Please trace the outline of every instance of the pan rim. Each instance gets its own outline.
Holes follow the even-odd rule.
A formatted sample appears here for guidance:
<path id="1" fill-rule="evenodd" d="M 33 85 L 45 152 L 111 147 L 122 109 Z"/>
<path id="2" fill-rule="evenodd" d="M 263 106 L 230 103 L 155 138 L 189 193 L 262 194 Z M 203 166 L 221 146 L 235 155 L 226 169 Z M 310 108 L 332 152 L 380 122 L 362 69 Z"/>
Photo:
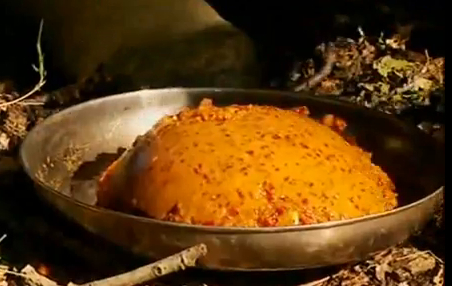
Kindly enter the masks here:
<path id="1" fill-rule="evenodd" d="M 30 166 L 27 161 L 25 148 L 29 143 L 31 137 L 43 126 L 50 123 L 67 114 L 76 111 L 89 105 L 94 105 L 100 102 L 112 100 L 125 97 L 133 97 L 140 93 L 146 92 L 146 96 L 150 96 L 155 93 L 173 93 L 178 91 L 182 91 L 191 93 L 206 92 L 232 92 L 270 94 L 278 93 L 279 95 L 293 97 L 299 97 L 336 104 L 346 105 L 357 110 L 365 111 L 378 117 L 393 121 L 404 128 L 415 130 L 420 134 L 424 135 L 417 129 L 388 114 L 364 108 L 360 106 L 328 97 L 318 97 L 305 92 L 305 94 L 287 91 L 258 89 L 224 88 L 216 88 L 212 87 L 194 88 L 172 87 L 171 88 L 151 89 L 146 89 L 116 94 L 105 97 L 89 100 L 79 104 L 74 105 L 48 117 L 39 124 L 33 127 L 24 139 L 20 147 L 19 154 L 19 160 L 25 172 L 32 181 L 47 192 L 57 196 L 87 210 L 94 212 L 102 212 L 106 214 L 147 223 L 157 224 L 163 227 L 181 228 L 205 233 L 240 234 L 263 234 L 289 232 L 309 231 L 336 228 L 352 224 L 364 223 L 377 220 L 400 213 L 405 212 L 438 196 L 444 191 L 444 184 L 430 194 L 412 203 L 384 212 L 351 219 L 332 221 L 307 225 L 302 225 L 271 227 L 227 227 L 196 225 L 166 221 L 140 216 L 130 214 L 87 204 L 76 200 L 62 193 L 51 187 L 32 173 Z"/>

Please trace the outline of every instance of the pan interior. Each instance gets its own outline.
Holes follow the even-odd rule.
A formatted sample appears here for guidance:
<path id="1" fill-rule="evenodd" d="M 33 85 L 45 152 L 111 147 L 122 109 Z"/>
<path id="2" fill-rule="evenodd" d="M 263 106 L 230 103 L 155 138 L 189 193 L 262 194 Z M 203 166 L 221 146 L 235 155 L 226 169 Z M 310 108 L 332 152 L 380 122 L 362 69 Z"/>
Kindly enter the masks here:
<path id="1" fill-rule="evenodd" d="M 143 134 L 157 122 L 162 116 L 175 113 L 185 106 L 196 106 L 205 97 L 212 98 L 215 105 L 246 104 L 272 105 L 283 108 L 291 108 L 304 105 L 308 107 L 314 117 L 332 113 L 346 120 L 348 125 L 347 132 L 356 138 L 358 145 L 372 153 L 374 163 L 382 167 L 396 184 L 400 206 L 415 202 L 431 194 L 444 184 L 444 154 L 441 148 L 414 127 L 407 126 L 392 117 L 331 99 L 315 97 L 307 95 L 270 91 L 226 89 L 166 89 L 162 90 L 145 90 L 108 97 L 88 102 L 68 109 L 49 118 L 30 132 L 23 144 L 21 156 L 26 169 L 33 177 L 49 187 L 80 202 L 91 205 L 95 205 L 95 177 L 126 148 L 131 145 L 137 135 Z"/>

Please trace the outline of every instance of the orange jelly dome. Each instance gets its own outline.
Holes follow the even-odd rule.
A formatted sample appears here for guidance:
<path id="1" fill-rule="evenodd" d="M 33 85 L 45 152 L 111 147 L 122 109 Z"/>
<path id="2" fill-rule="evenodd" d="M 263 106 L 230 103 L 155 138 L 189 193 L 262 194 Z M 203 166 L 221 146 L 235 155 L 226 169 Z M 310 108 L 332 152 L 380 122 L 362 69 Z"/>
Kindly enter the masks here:
<path id="1" fill-rule="evenodd" d="M 353 218 L 384 212 L 398 206 L 394 184 L 383 170 L 372 163 L 370 153 L 350 144 L 337 132 L 331 128 L 333 118 L 327 118 L 323 124 L 309 117 L 307 109 L 287 110 L 274 107 L 257 105 L 217 107 L 209 100 L 204 100 L 199 107 L 185 109 L 176 115 L 163 117 L 146 135 L 138 137 L 134 145 L 127 154 L 110 166 L 99 181 L 98 205 L 123 210 L 138 210 L 146 215 L 157 219 L 201 225 L 255 227 L 301 225 Z"/>

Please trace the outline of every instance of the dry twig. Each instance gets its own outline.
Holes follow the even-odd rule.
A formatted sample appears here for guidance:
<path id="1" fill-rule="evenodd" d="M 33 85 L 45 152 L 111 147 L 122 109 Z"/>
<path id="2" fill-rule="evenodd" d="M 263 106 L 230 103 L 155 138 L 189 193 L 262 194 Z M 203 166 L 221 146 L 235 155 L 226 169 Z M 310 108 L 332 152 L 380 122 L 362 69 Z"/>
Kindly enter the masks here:
<path id="1" fill-rule="evenodd" d="M 32 65 L 35 71 L 39 73 L 40 78 L 37 84 L 27 93 L 26 94 L 8 102 L 0 103 L 0 108 L 4 108 L 8 106 L 13 104 L 18 103 L 27 98 L 35 93 L 40 90 L 45 83 L 46 81 L 45 76 L 46 78 L 46 72 L 44 66 L 44 56 L 41 49 L 41 39 L 43 24 L 43 20 L 41 20 L 38 35 L 36 46 L 38 55 L 38 68 L 34 65 Z"/>
<path id="2" fill-rule="evenodd" d="M 203 243 L 195 246 L 156 262 L 122 274 L 104 279 L 79 285 L 71 283 L 67 286 L 122 286 L 137 285 L 160 277 L 175 272 L 186 269 L 188 267 L 192 267 L 196 265 L 196 261 L 207 253 L 207 248 Z"/>
<path id="3" fill-rule="evenodd" d="M 299 91 L 308 90 L 320 83 L 323 79 L 330 75 L 333 69 L 336 59 L 335 49 L 333 43 L 329 43 L 327 49 L 326 53 L 325 62 L 321 70 L 310 78 L 304 82 L 294 88 L 294 91 L 299 92 Z"/>

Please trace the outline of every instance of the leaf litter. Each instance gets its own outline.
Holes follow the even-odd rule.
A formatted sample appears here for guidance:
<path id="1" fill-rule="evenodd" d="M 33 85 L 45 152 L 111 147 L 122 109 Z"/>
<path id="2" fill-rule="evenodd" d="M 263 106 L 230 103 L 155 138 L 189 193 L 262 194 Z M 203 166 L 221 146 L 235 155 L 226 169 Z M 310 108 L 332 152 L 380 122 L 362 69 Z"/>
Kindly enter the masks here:
<path id="1" fill-rule="evenodd" d="M 444 285 L 444 262 L 429 251 L 421 251 L 413 247 L 394 247 L 379 253 L 374 256 L 370 260 L 348 267 L 329 277 L 310 283 L 299 286 L 353 286 L 357 285 L 364 286 L 402 286 L 406 285 L 433 286 L 440 286 Z"/>
<path id="2" fill-rule="evenodd" d="M 397 114 L 411 107 L 426 106 L 430 105 L 432 94 L 444 90 L 445 64 L 445 57 L 431 58 L 427 51 L 420 53 L 406 50 L 406 40 L 400 40 L 397 34 L 389 38 L 383 36 L 377 37 L 367 37 L 361 29 L 359 29 L 360 37 L 356 40 L 348 38 L 338 38 L 333 44 L 335 48 L 335 59 L 331 73 L 323 78 L 316 86 L 311 89 L 316 95 L 336 95 L 346 100 L 388 113 Z M 297 63 L 297 68 L 290 73 L 287 87 L 292 88 L 300 81 L 306 80 L 316 74 L 315 58 Z M 324 43 L 316 48 L 317 54 L 322 58 L 326 58 L 326 49 Z"/>

